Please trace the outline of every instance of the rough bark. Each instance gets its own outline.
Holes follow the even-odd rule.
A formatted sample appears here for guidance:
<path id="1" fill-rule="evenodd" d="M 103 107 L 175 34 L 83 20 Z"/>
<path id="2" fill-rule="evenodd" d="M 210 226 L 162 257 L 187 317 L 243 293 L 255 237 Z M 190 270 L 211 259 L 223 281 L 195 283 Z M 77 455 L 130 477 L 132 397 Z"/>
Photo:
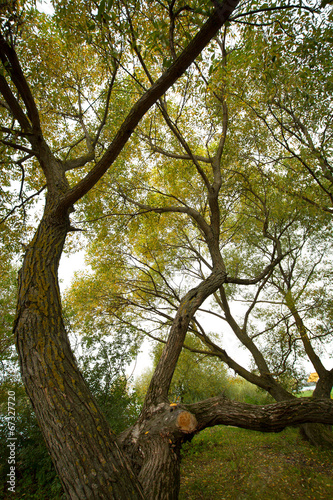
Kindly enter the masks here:
<path id="1" fill-rule="evenodd" d="M 57 220 L 50 215 L 44 217 L 32 242 L 28 248 L 20 274 L 18 311 L 14 329 L 21 368 L 22 377 L 28 394 L 33 404 L 36 415 L 65 491 L 71 499 L 112 499 L 143 498 L 139 484 L 127 461 L 118 448 L 113 434 L 91 395 L 79 371 L 70 347 L 62 319 L 60 298 L 57 277 L 58 264 L 65 238 L 69 225 L 68 218 Z"/>
<path id="2" fill-rule="evenodd" d="M 305 422 L 317 422 L 331 424 L 333 419 L 333 402 L 325 399 L 301 398 L 295 398 L 294 400 L 262 406 L 235 402 L 223 397 L 216 397 L 197 403 L 188 405 L 184 405 L 184 409 L 190 412 L 196 417 L 198 424 L 198 429 L 209 427 L 216 425 L 231 425 L 243 428 L 265 432 L 279 432 L 288 426 L 293 426 L 301 424 Z"/>
<path id="3" fill-rule="evenodd" d="M 327 449 L 333 449 L 333 430 L 331 425 L 324 425 L 316 423 L 305 423 L 300 428 L 301 436 L 306 440 L 310 442 L 314 446 L 321 447 Z M 333 374 L 333 370 L 326 370 L 327 373 L 320 377 L 317 383 L 313 396 L 315 398 L 325 398 L 330 399 L 331 389 L 332 391 Z"/>
<path id="4" fill-rule="evenodd" d="M 174 500 L 178 498 L 180 482 L 180 451 L 182 443 L 193 436 L 197 429 L 197 422 L 194 415 L 176 405 L 165 403 L 161 403 L 150 416 L 149 419 L 140 419 L 135 426 L 119 436 L 119 443 L 129 457 L 137 474 L 144 491 L 145 497 L 152 500 L 157 499 Z"/>

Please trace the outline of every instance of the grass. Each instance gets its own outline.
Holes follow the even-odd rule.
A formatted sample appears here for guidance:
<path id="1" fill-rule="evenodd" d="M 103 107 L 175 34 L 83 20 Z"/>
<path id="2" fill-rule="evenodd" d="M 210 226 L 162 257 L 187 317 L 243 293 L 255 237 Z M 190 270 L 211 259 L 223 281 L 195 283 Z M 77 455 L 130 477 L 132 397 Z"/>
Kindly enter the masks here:
<path id="1" fill-rule="evenodd" d="M 333 450 L 325 451 L 314 448 L 300 438 L 297 429 L 288 429 L 278 434 L 266 434 L 229 427 L 218 427 L 207 429 L 194 438 L 192 442 L 184 447 L 182 466 L 180 500 L 283 500 L 287 499 L 332 500 L 333 496 Z"/>

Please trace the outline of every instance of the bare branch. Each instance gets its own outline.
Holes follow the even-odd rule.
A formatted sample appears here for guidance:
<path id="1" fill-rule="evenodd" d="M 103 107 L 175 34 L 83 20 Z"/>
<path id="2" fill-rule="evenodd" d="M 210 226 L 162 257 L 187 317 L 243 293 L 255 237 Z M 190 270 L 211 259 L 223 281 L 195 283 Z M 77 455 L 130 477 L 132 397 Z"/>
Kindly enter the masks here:
<path id="1" fill-rule="evenodd" d="M 7 220 L 17 209 L 22 207 L 23 206 L 32 199 L 42 193 L 46 186 L 43 186 L 40 190 L 35 193 L 34 193 L 27 198 L 20 204 L 13 207 L 7 215 L 0 220 L 0 224 L 1 224 Z"/>
<path id="2" fill-rule="evenodd" d="M 22 109 L 17 100 L 13 94 L 4 76 L 0 74 L 0 91 L 4 98 L 15 119 L 19 122 L 24 132 L 28 132 L 31 131 L 31 127 L 30 123 Z"/>
<path id="3" fill-rule="evenodd" d="M 227 283 L 231 283 L 243 285 L 250 285 L 255 284 L 264 279 L 267 275 L 271 273 L 274 268 L 289 252 L 287 252 L 278 257 L 265 267 L 264 269 L 257 277 L 249 279 L 243 278 L 237 278 L 227 277 L 226 282 Z"/>
<path id="4" fill-rule="evenodd" d="M 63 161 L 62 164 L 65 171 L 67 171 L 79 168 L 94 160 L 95 156 L 95 152 L 91 150 L 91 152 L 78 158 L 70 160 Z"/>
<path id="5" fill-rule="evenodd" d="M 160 154 L 167 157 L 182 160 L 190 160 L 194 159 L 198 162 L 209 163 L 210 165 L 213 161 L 209 158 L 203 156 L 197 155 L 193 155 L 176 153 L 167 151 L 160 147 L 155 145 L 150 139 L 149 141 L 149 145 L 152 151 Z"/>

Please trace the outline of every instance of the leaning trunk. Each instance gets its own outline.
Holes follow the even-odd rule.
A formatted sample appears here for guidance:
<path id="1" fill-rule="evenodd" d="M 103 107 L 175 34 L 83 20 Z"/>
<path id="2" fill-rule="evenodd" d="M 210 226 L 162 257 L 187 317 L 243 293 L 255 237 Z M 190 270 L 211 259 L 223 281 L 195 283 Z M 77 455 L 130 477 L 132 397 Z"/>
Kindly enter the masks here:
<path id="1" fill-rule="evenodd" d="M 71 499 L 132 499 L 143 498 L 137 479 L 115 442 L 115 438 L 104 417 L 100 412 L 76 365 L 63 324 L 57 276 L 58 265 L 69 224 L 67 216 L 56 218 L 50 214 L 44 216 L 33 240 L 27 250 L 19 278 L 19 291 L 17 315 L 14 328 L 23 381 L 34 408 L 37 418 L 65 491 Z"/>

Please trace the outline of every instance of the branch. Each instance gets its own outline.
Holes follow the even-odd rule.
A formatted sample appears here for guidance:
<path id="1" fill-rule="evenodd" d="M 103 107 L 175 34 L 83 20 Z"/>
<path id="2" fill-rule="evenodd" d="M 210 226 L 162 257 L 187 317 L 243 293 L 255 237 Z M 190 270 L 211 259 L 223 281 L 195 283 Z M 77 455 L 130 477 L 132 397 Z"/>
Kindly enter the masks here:
<path id="1" fill-rule="evenodd" d="M 0 142 L 5 145 L 17 150 L 22 151 L 28 154 L 29 156 L 30 157 L 34 155 L 34 152 L 30 149 L 21 145 L 16 144 L 9 141 L 4 140 L 0 139 Z"/>
<path id="2" fill-rule="evenodd" d="M 75 159 L 64 161 L 62 163 L 64 170 L 67 171 L 82 167 L 95 158 L 95 153 L 96 152 L 92 151 L 87 154 Z"/>
<path id="3" fill-rule="evenodd" d="M 200 30 L 176 60 L 134 105 L 122 124 L 112 142 L 101 159 L 89 173 L 74 187 L 63 197 L 59 210 L 62 211 L 70 207 L 81 198 L 97 183 L 110 167 L 116 159 L 131 136 L 134 130 L 144 115 L 155 103 L 183 74 L 212 39 L 221 27 L 228 19 L 237 6 L 240 0 L 225 0 L 222 4 L 217 7 Z"/>
<path id="4" fill-rule="evenodd" d="M 46 187 L 46 185 L 44 185 L 40 190 L 35 193 L 34 193 L 27 198 L 20 204 L 13 207 L 7 215 L 3 217 L 0 221 L 0 225 L 1 224 L 7 220 L 15 211 L 17 209 L 22 207 L 23 206 L 33 198 L 39 195 Z"/>
<path id="5" fill-rule="evenodd" d="M 103 117 L 100 124 L 94 139 L 93 140 L 93 148 L 95 148 L 99 140 L 99 138 L 104 127 L 105 126 L 108 114 L 111 96 L 115 81 L 116 77 L 119 68 L 119 64 L 115 59 L 115 67 L 108 90 L 104 112 Z"/>
<path id="6" fill-rule="evenodd" d="M 263 432 L 281 432 L 285 427 L 309 423 L 319 423 L 333 425 L 333 401 L 326 399 L 298 398 L 288 401 L 263 406 L 253 405 L 232 401 L 223 396 L 213 398 L 193 404 L 184 405 L 184 408 L 196 417 L 198 424 L 196 431 L 217 425 L 230 425 Z"/>
<path id="7" fill-rule="evenodd" d="M 15 51 L 5 40 L 1 34 L 0 36 L 0 55 L 2 63 L 4 67 L 10 76 L 11 79 L 18 91 L 25 105 L 27 112 L 35 133 L 41 132 L 39 114 L 33 96 L 24 75 L 19 61 Z"/>
<path id="8" fill-rule="evenodd" d="M 11 112 L 11 110 L 8 104 L 6 103 L 8 102 L 2 101 L 0 99 L 0 107 L 2 107 L 6 109 Z"/>
<path id="9" fill-rule="evenodd" d="M 263 271 L 256 277 L 251 279 L 241 278 L 237 278 L 227 277 L 226 282 L 226 283 L 230 283 L 244 285 L 250 285 L 258 283 L 260 281 L 268 275 L 274 268 L 289 252 L 286 253 L 278 257 L 265 267 Z"/>
<path id="10" fill-rule="evenodd" d="M 212 233 L 210 225 L 206 221 L 202 215 L 196 210 L 190 207 L 180 200 L 174 196 L 163 193 L 156 189 L 155 192 L 164 196 L 171 197 L 184 204 L 184 206 L 177 206 L 175 205 L 163 207 L 152 207 L 148 205 L 138 202 L 134 200 L 121 191 L 120 195 L 127 201 L 136 206 L 142 210 L 146 213 L 151 212 L 160 214 L 165 213 L 177 213 L 186 214 L 190 216 L 196 223 L 198 227 L 207 238 L 207 244 L 212 238 Z"/>
<path id="11" fill-rule="evenodd" d="M 267 7 L 250 11 L 249 12 L 241 13 L 231 18 L 230 17 L 230 21 L 235 21 L 242 17 L 248 16 L 261 13 L 267 12 L 271 12 L 283 10 L 296 9 L 302 9 L 307 11 L 311 13 L 316 13 L 320 12 L 316 9 L 302 5 L 296 4 L 289 4 L 291 5 L 286 5 L 271 7 Z M 217 1 L 218 0 L 213 0 L 216 5 Z"/>
<path id="12" fill-rule="evenodd" d="M 198 155 L 183 154 L 171 152 L 167 151 L 160 147 L 155 145 L 150 139 L 149 141 L 149 145 L 152 151 L 153 152 L 158 153 L 164 156 L 175 159 L 184 160 L 190 160 L 194 159 L 198 162 L 202 162 L 210 164 L 212 163 L 212 160 L 206 157 Z"/>
<path id="13" fill-rule="evenodd" d="M 19 123 L 23 130 L 23 131 L 28 132 L 31 130 L 31 125 L 20 105 L 11 90 L 4 76 L 0 74 L 0 91 L 4 98 L 7 104 L 6 108 L 9 108 L 11 112 L 14 117 Z"/>
<path id="14" fill-rule="evenodd" d="M 167 401 L 168 392 L 173 375 L 183 344 L 189 325 L 198 309 L 204 301 L 220 287 L 225 280 L 226 274 L 224 269 L 220 268 L 213 272 L 207 279 L 203 281 L 196 287 L 189 291 L 181 301 L 170 331 L 167 342 L 156 368 L 148 390 L 142 414 L 147 413 L 159 403 Z"/>

